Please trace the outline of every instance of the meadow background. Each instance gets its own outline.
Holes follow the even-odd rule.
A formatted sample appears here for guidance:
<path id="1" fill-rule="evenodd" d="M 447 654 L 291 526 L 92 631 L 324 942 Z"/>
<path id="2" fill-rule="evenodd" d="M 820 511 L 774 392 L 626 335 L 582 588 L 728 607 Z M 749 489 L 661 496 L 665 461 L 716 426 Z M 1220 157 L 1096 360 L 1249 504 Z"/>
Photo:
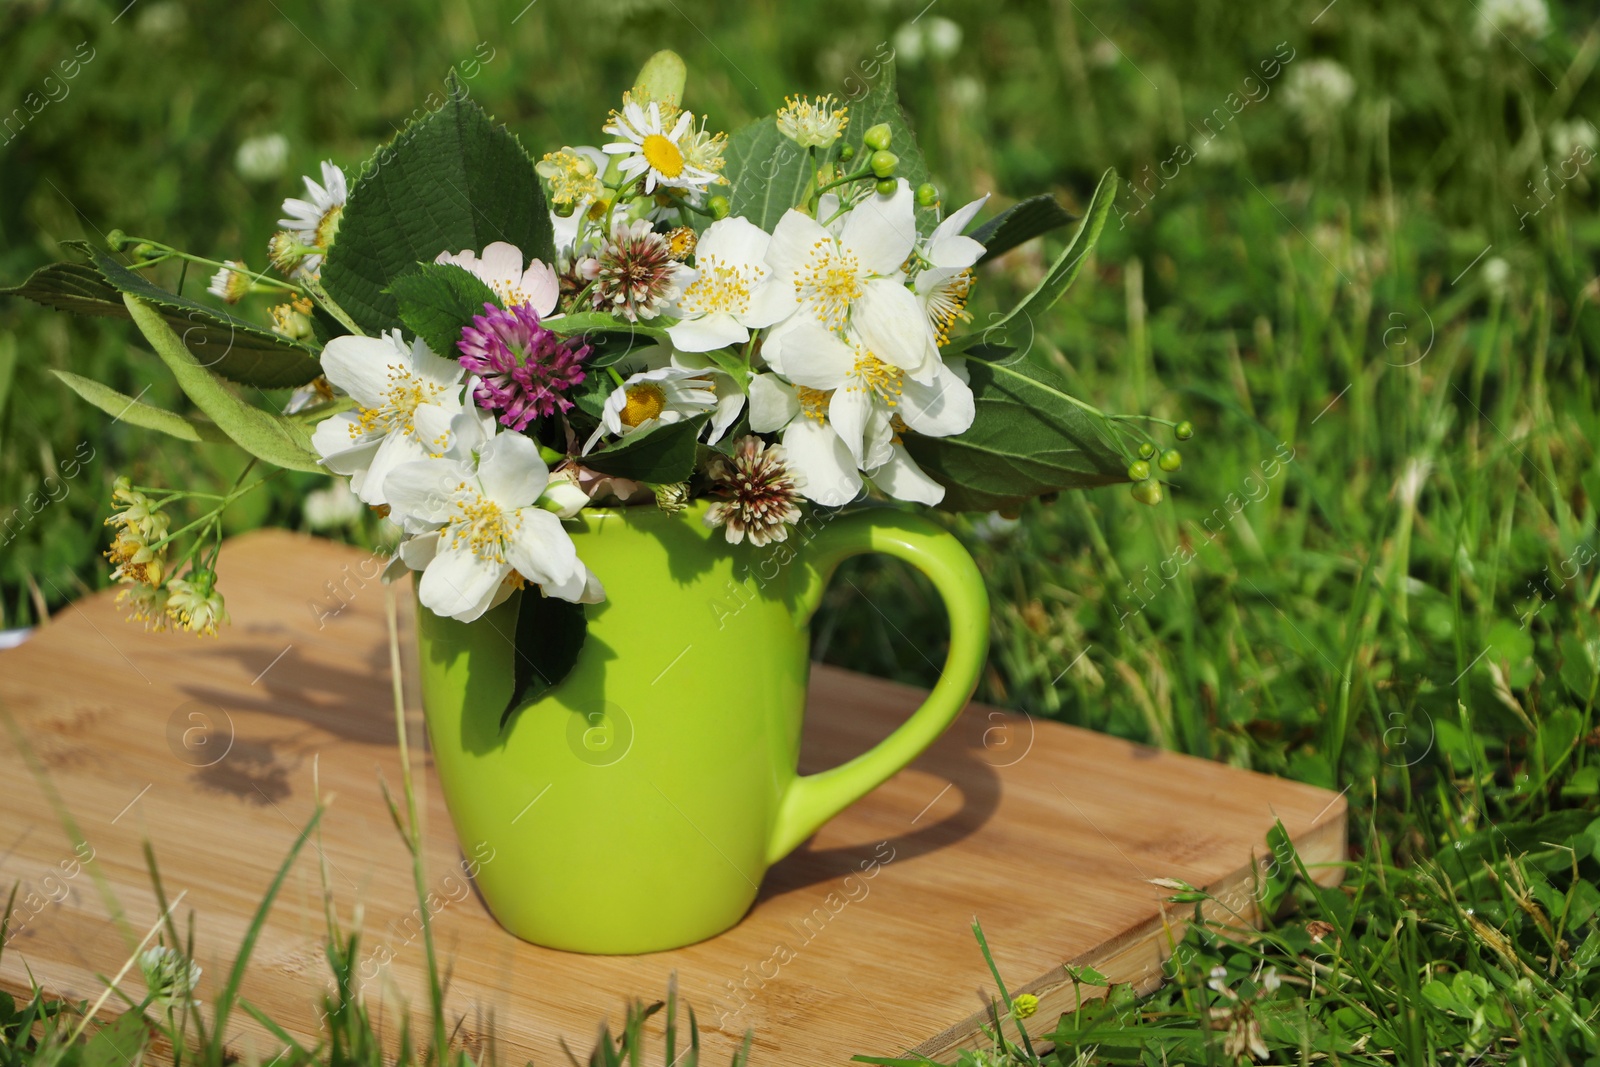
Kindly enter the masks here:
<path id="1" fill-rule="evenodd" d="M 1247 946 L 1197 931 L 1164 993 L 1063 1024 L 1062 1049 L 1097 1047 L 1097 1056 L 1230 1062 L 1253 1024 L 1286 1060 L 1328 1051 L 1350 1062 L 1600 1062 L 1593 1019 L 1600 990 L 1599 754 L 1600 546 L 1596 544 L 1600 217 L 1596 213 L 1599 28 L 1592 6 L 1525 0 L 1295 0 L 740 2 L 645 0 L 422 3 L 14 0 L 0 9 L 0 286 L 63 256 L 57 242 L 121 230 L 261 268 L 280 203 L 323 158 L 354 168 L 470 64 L 469 92 L 536 152 L 599 140 L 599 125 L 648 53 L 670 46 L 690 62 L 687 104 L 727 131 L 773 109 L 787 90 L 849 95 L 892 50 L 907 110 L 947 205 L 993 190 L 996 206 L 1043 190 L 1080 209 L 1107 166 L 1128 178 L 1092 263 L 1064 302 L 1033 326 L 1032 350 L 1102 409 L 1192 419 L 1197 431 L 1160 507 L 1144 507 L 1120 487 L 1030 504 L 1020 515 L 950 518 L 986 573 L 996 610 L 983 700 L 1349 792 L 1354 866 L 1345 890 L 1318 892 L 1285 871 L 1267 902 L 1280 911 L 1267 938 Z M 82 404 L 47 372 L 67 368 L 169 408 L 182 399 L 127 323 L 78 320 L 17 300 L 0 300 L 0 628 L 30 626 L 106 580 L 104 518 L 115 473 L 149 484 L 222 483 L 242 464 L 232 450 L 175 450 Z M 861 559 L 841 572 L 815 629 L 821 659 L 928 684 L 941 657 L 943 615 L 931 591 L 901 566 Z M 231 529 L 283 524 L 365 543 L 377 527 L 307 503 L 321 479 L 292 474 L 235 507 Z M 982 273 L 972 307 L 979 324 L 1028 289 L 1060 244 L 1047 237 Z"/>

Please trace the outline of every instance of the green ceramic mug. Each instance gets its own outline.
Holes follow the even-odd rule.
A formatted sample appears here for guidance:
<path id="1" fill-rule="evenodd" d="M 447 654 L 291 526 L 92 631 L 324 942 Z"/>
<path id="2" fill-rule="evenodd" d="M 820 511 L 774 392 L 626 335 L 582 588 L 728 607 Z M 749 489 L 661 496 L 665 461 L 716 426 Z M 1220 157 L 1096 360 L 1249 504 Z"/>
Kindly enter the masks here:
<path id="1" fill-rule="evenodd" d="M 975 687 L 987 651 L 988 601 L 979 571 L 958 540 L 926 519 L 886 508 L 810 516 L 781 544 L 732 546 L 703 524 L 704 503 L 674 516 L 653 507 L 587 510 L 570 526 L 581 558 L 606 586 L 607 602 L 588 608 L 588 639 L 571 674 L 546 697 L 520 709 L 502 733 L 499 719 L 511 693 L 515 598 L 470 624 L 419 611 L 422 693 L 435 763 L 459 841 L 476 859 L 478 887 L 497 920 L 513 934 L 541 945 L 591 953 L 642 953 L 687 945 L 737 924 L 754 899 L 764 872 L 827 821 L 911 762 L 953 722 Z M 952 636 L 943 673 L 924 704 L 877 747 L 838 767 L 810 776 L 796 773 L 809 669 L 809 621 L 838 562 L 871 551 L 907 560 L 929 577 L 946 603 Z"/>

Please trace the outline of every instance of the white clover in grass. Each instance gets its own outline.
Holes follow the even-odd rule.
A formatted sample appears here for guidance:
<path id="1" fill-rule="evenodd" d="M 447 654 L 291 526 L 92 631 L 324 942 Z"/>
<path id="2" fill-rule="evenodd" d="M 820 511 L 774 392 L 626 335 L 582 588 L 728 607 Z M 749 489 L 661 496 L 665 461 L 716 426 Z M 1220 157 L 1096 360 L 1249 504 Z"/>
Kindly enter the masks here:
<path id="1" fill-rule="evenodd" d="M 695 266 L 679 276 L 680 293 L 666 312 L 680 320 L 666 329 L 675 347 L 684 352 L 705 352 L 749 341 L 751 330 L 769 326 L 793 312 L 793 300 L 765 262 L 771 236 L 743 217 L 730 217 L 712 223 L 699 238 L 695 248 Z"/>
<path id="2" fill-rule="evenodd" d="M 603 130 L 620 139 L 602 146 L 605 154 L 620 156 L 619 172 L 628 180 L 643 176 L 645 193 L 653 193 L 658 186 L 700 192 L 710 184 L 723 180 L 715 171 L 694 165 L 687 155 L 692 147 L 704 158 L 704 149 L 694 127 L 694 116 L 685 110 L 664 116 L 660 102 L 642 104 L 626 98 L 622 110 L 614 113 Z"/>
<path id="3" fill-rule="evenodd" d="M 577 603 L 596 603 L 605 598 L 603 588 L 582 562 L 557 512 L 569 514 L 583 503 L 569 499 L 577 487 L 564 478 L 546 500 L 552 478 L 534 440 L 518 432 L 495 432 L 494 421 L 468 409 L 451 420 L 449 449 L 444 456 L 402 464 L 385 478 L 392 514 L 412 536 L 401 546 L 400 559 L 423 574 L 416 589 L 420 602 L 439 615 L 467 622 L 478 618 L 523 582 L 537 585 L 544 594 Z"/>
<path id="4" fill-rule="evenodd" d="M 1477 33 L 1479 40 L 1487 44 L 1503 39 L 1514 42 L 1518 39 L 1536 40 L 1548 34 L 1550 22 L 1549 9 L 1545 0 L 1482 0 L 1481 6 L 1477 6 L 1478 20 Z"/>
<path id="5" fill-rule="evenodd" d="M 965 307 L 973 280 L 973 268 L 986 250 L 981 243 L 963 233 L 988 199 L 987 194 L 964 206 L 941 221 L 919 250 L 923 264 L 914 279 L 914 290 L 940 347 L 948 343 L 950 330 L 956 321 L 971 321 Z"/>
<path id="6" fill-rule="evenodd" d="M 505 308 L 529 305 L 542 319 L 550 316 L 556 307 L 559 296 L 559 279 L 553 267 L 537 259 L 525 262 L 522 250 L 509 243 L 498 240 L 486 246 L 481 255 L 471 250 L 464 250 L 456 253 L 442 252 L 435 259 L 435 264 L 453 264 L 466 270 L 478 278 L 495 293 Z"/>
<path id="7" fill-rule="evenodd" d="M 307 256 L 299 262 L 299 270 L 308 274 L 317 274 L 323 255 L 333 244 L 348 197 L 348 187 L 344 171 L 330 160 L 321 163 L 321 184 L 307 176 L 303 180 L 309 199 L 289 198 L 281 204 L 284 216 L 277 224 L 299 240 L 300 244 L 318 249 L 318 253 Z"/>
<path id="8" fill-rule="evenodd" d="M 322 420 L 312 434 L 312 444 L 327 469 L 350 478 L 352 491 L 365 503 L 377 507 L 388 503 L 384 487 L 386 474 L 400 464 L 419 460 L 439 450 L 439 438 L 462 407 L 463 370 L 457 362 L 437 356 L 419 339 L 407 345 L 398 329 L 378 337 L 342 336 L 329 341 L 320 357 L 327 381 L 349 395 L 359 407 Z"/>
<path id="9" fill-rule="evenodd" d="M 792 298 L 794 313 L 772 329 L 764 341 L 762 355 L 773 368 L 784 374 L 793 331 L 811 323 L 839 332 L 848 326 L 881 359 L 923 383 L 932 381 L 938 362 L 936 337 L 920 302 L 908 286 L 904 266 L 917 241 L 914 200 L 908 181 L 900 179 L 893 195 L 870 195 L 850 209 L 830 227 L 793 208 L 779 220 L 768 248 L 767 262 Z M 827 219 L 837 201 L 825 194 L 818 215 Z"/>
<path id="10" fill-rule="evenodd" d="M 189 1002 L 202 974 L 200 966 L 167 946 L 153 946 L 140 953 L 137 959 L 151 1002 L 169 1010 Z"/>

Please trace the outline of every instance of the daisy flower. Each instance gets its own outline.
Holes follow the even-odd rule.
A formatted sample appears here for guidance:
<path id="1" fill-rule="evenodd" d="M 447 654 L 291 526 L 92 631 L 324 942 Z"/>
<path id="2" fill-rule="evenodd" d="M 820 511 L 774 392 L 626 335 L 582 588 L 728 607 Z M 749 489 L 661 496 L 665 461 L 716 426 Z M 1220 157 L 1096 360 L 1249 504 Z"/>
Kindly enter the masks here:
<path id="1" fill-rule="evenodd" d="M 658 186 L 694 191 L 702 190 L 720 178 L 715 171 L 692 164 L 686 156 L 686 140 L 693 131 L 694 115 L 680 111 L 670 128 L 664 127 L 661 105 L 653 101 L 646 107 L 626 98 L 621 112 L 615 112 L 603 130 L 621 139 L 603 146 L 604 153 L 621 156 L 620 173 L 629 180 L 644 175 L 644 191 L 651 194 Z M 707 161 L 702 151 L 701 162 Z"/>
<path id="2" fill-rule="evenodd" d="M 713 222 L 695 244 L 696 266 L 683 272 L 682 292 L 668 312 L 681 320 L 666 329 L 675 347 L 686 352 L 704 352 L 747 342 L 751 331 L 769 326 L 793 312 L 793 302 L 765 262 L 770 236 L 743 217 L 732 217 Z"/>
<path id="3" fill-rule="evenodd" d="M 325 378 L 352 397 L 359 406 L 321 421 L 313 432 L 312 441 L 325 467 L 351 479 L 351 488 L 364 503 L 378 507 L 388 503 L 384 488 L 386 475 L 399 464 L 423 459 L 436 450 L 454 415 L 462 410 L 463 369 L 456 361 L 438 357 L 419 339 L 407 346 L 398 329 L 379 337 L 345 335 L 327 342 L 321 357 Z"/>
<path id="4" fill-rule="evenodd" d="M 784 374 L 792 331 L 810 323 L 837 332 L 849 327 L 877 356 L 925 384 L 933 380 L 938 359 L 935 333 L 915 294 L 908 287 L 903 266 L 912 253 L 917 239 L 914 198 L 908 182 L 901 178 L 893 195 L 870 195 L 848 211 L 835 231 L 793 208 L 778 221 L 766 257 L 779 282 L 790 289 L 796 312 L 767 336 L 761 353 L 774 369 Z M 829 215 L 824 197 L 823 218 Z"/>
<path id="5" fill-rule="evenodd" d="M 299 264 L 299 269 L 309 274 L 315 274 L 320 268 L 322 256 L 333 244 L 348 197 L 345 172 L 330 160 L 321 163 L 322 184 L 307 176 L 303 179 L 309 199 L 290 198 L 283 201 L 282 210 L 286 217 L 279 220 L 278 225 L 298 239 L 300 244 L 318 249 L 319 253 L 306 256 Z"/>
<path id="6" fill-rule="evenodd" d="M 716 409 L 719 403 L 714 384 L 708 372 L 669 365 L 633 374 L 614 390 L 605 401 L 601 422 L 584 446 L 584 454 L 588 454 L 604 434 L 620 437 L 662 423 L 673 423 Z"/>
<path id="7" fill-rule="evenodd" d="M 577 556 L 576 548 L 558 516 L 540 502 L 552 480 L 535 442 L 525 435 L 510 432 L 494 433 L 494 423 L 466 410 L 451 420 L 452 447 L 445 456 L 402 464 L 387 476 L 394 512 L 408 530 L 423 531 L 402 545 L 400 556 L 407 565 L 423 572 L 416 591 L 421 603 L 439 615 L 467 622 L 478 618 L 522 582 L 534 583 L 547 595 L 578 603 L 596 603 L 604 598 L 603 588 Z"/>
<path id="8" fill-rule="evenodd" d="M 224 265 L 213 276 L 206 290 L 229 304 L 236 304 L 251 291 L 251 277 L 245 264 L 239 261 L 226 260 Z"/>
<path id="9" fill-rule="evenodd" d="M 468 249 L 455 253 L 441 252 L 433 262 L 437 264 L 451 264 L 462 267 L 477 277 L 496 293 L 506 308 L 527 305 L 541 318 L 549 317 L 556 307 L 559 296 L 559 281 L 555 269 L 537 259 L 529 260 L 525 269 L 522 250 L 506 242 L 489 243 L 480 255 Z"/>

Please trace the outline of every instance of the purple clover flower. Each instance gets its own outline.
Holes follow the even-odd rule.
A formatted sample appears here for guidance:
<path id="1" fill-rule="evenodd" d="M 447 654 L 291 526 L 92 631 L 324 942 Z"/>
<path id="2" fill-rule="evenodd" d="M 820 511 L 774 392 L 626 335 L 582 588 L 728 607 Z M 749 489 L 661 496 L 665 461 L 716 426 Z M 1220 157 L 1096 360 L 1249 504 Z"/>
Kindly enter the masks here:
<path id="1" fill-rule="evenodd" d="M 561 394 L 586 379 L 581 364 L 592 351 L 587 344 L 574 349 L 541 324 L 537 312 L 527 303 L 506 309 L 485 302 L 485 314 L 473 317 L 473 325 L 464 328 L 458 345 L 461 366 L 480 378 L 473 395 L 480 408 L 498 414 L 498 422 L 511 429 L 524 431 L 534 419 L 570 410 L 574 404 Z"/>

